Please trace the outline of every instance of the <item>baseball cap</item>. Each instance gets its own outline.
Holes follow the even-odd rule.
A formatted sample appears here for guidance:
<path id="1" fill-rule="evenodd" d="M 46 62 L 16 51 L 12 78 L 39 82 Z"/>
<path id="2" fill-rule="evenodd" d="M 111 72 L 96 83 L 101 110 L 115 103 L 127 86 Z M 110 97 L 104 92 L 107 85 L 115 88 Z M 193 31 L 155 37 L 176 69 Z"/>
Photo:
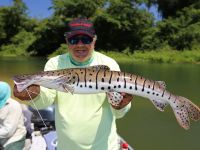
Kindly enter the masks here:
<path id="1" fill-rule="evenodd" d="M 93 38 L 95 35 L 95 30 L 92 22 L 89 20 L 85 18 L 77 18 L 69 22 L 68 27 L 69 27 L 69 31 L 65 33 L 65 37 L 69 38 L 75 35 L 84 34 L 89 36 Z"/>
<path id="2" fill-rule="evenodd" d="M 10 87 L 6 82 L 0 81 L 0 109 L 5 105 L 8 99 L 9 97 L 10 99 L 11 93 L 11 88 Z"/>

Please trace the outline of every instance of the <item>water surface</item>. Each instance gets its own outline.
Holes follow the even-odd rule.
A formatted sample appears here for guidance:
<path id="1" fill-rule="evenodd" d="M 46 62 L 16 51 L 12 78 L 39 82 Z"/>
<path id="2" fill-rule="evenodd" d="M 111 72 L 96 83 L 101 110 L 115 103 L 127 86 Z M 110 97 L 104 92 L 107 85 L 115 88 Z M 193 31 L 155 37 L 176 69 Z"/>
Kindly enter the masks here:
<path id="1" fill-rule="evenodd" d="M 128 141 L 136 150 L 200 150 L 200 122 L 192 122 L 191 129 L 187 131 L 179 126 L 171 109 L 168 105 L 165 112 L 161 112 L 156 109 L 150 101 L 144 98 L 139 97 L 135 96 L 132 103 L 132 107 L 130 111 L 124 118 L 118 120 L 117 123 L 118 131 L 122 137 Z M 200 66 L 191 64 L 126 64 L 120 63 L 121 70 L 124 71 L 129 72 L 140 75 L 153 80 L 165 81 L 167 85 L 167 89 L 173 93 L 179 95 L 184 96 L 190 99 L 195 103 L 200 106 L 200 90 L 199 86 L 200 80 Z M 38 71 L 42 71 L 47 60 L 44 58 L 26 58 L 20 57 L 16 58 L 8 57 L 0 58 L 0 79 L 9 82 L 13 87 L 12 76 L 17 74 L 32 73 Z"/>

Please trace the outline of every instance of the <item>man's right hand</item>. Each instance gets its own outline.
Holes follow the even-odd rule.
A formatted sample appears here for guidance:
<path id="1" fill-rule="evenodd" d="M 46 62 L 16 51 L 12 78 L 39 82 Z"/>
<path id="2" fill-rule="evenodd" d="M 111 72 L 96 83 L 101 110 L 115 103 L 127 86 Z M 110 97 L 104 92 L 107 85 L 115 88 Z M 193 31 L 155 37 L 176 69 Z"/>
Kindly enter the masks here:
<path id="1" fill-rule="evenodd" d="M 27 88 L 27 90 L 23 90 L 22 92 L 18 92 L 17 87 L 18 86 L 14 85 L 13 92 L 14 96 L 20 99 L 21 100 L 28 100 L 28 101 L 36 97 L 40 94 L 40 86 L 36 85 L 32 85 Z M 27 91 L 28 89 L 28 93 Z M 31 95 L 31 99 L 30 97 Z"/>

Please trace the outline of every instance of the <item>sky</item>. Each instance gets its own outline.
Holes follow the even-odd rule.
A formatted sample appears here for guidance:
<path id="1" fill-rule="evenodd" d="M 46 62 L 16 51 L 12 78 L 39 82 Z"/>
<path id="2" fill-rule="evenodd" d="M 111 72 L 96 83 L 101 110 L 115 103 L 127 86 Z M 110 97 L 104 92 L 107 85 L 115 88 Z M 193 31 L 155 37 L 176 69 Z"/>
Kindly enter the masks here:
<path id="1" fill-rule="evenodd" d="M 41 18 L 39 19 L 45 18 L 51 16 L 51 15 L 53 12 L 53 10 L 49 10 L 49 8 L 51 5 L 51 0 L 23 0 L 23 1 L 26 5 L 28 7 L 28 11 L 27 11 L 29 16 L 32 17 L 37 18 Z M 0 6 L 8 6 L 12 5 L 12 1 L 14 0 L 0 0 Z"/>
<path id="2" fill-rule="evenodd" d="M 26 5 L 28 7 L 28 11 L 27 11 L 29 16 L 32 17 L 40 19 L 46 18 L 52 15 L 53 14 L 53 10 L 50 10 L 49 8 L 51 5 L 51 0 L 23 0 L 23 1 Z M 157 12 L 157 8 L 155 7 L 151 7 L 149 11 L 154 14 L 154 15 L 156 19 L 156 20 L 160 20 L 161 18 L 160 16 Z M 12 5 L 12 1 L 14 0 L 0 0 L 0 6 L 8 6 Z"/>

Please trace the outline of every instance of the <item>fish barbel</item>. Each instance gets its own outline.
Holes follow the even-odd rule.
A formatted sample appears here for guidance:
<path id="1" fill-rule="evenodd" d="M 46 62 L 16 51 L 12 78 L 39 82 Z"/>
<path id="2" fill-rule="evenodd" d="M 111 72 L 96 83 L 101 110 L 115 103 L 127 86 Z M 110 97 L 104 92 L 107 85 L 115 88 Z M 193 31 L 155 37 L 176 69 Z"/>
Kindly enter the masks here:
<path id="1" fill-rule="evenodd" d="M 14 82 L 17 86 L 17 90 L 20 92 L 27 88 L 29 86 L 33 84 L 42 86 L 48 88 L 63 92 L 69 92 L 73 94 L 89 94 L 107 92 L 122 92 L 147 98 L 151 101 L 158 110 L 163 111 L 165 107 L 169 104 L 174 112 L 177 120 L 181 127 L 185 129 L 190 129 L 190 119 L 196 121 L 200 119 L 200 108 L 184 97 L 175 95 L 166 90 L 164 82 L 150 80 L 140 76 L 124 72 L 116 71 L 110 71 L 108 67 L 103 65 L 99 65 L 97 66 L 93 66 L 86 68 L 74 68 L 66 69 L 51 71 L 43 71 L 38 73 L 26 75 L 17 75 L 13 77 Z"/>

